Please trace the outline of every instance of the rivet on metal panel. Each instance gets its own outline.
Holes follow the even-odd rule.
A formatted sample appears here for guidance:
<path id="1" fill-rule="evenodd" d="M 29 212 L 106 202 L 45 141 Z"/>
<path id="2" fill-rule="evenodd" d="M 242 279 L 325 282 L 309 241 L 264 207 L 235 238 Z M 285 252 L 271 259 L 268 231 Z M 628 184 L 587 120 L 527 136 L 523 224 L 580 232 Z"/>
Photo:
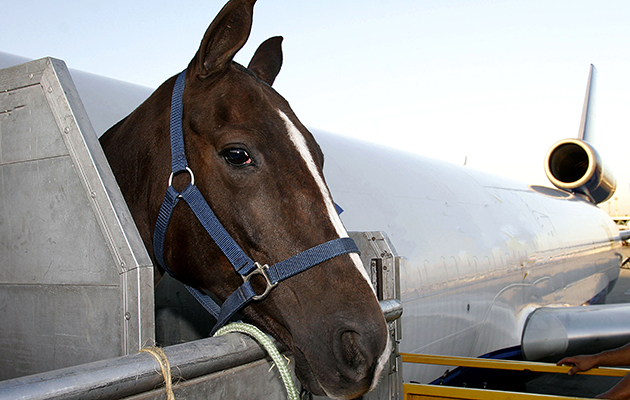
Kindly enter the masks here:
<path id="1" fill-rule="evenodd" d="M 69 127 L 65 127 L 64 129 L 64 133 L 66 133 L 66 134 L 70 132 L 70 128 Z"/>
<path id="2" fill-rule="evenodd" d="M 53 88 L 52 87 L 48 87 L 48 93 L 52 93 L 53 92 Z"/>
<path id="3" fill-rule="evenodd" d="M 33 79 L 34 76 L 33 73 L 30 73 L 29 75 L 29 79 Z"/>
<path id="4" fill-rule="evenodd" d="M 131 318 L 131 314 L 129 312 L 125 312 L 124 317 L 126 320 L 130 320 Z"/>
<path id="5" fill-rule="evenodd" d="M 125 262 L 123 261 L 122 260 L 120 264 L 123 269 L 125 266 Z"/>
<path id="6" fill-rule="evenodd" d="M 92 199 L 93 198 L 96 198 L 96 193 L 95 191 L 91 191 L 90 195 Z"/>

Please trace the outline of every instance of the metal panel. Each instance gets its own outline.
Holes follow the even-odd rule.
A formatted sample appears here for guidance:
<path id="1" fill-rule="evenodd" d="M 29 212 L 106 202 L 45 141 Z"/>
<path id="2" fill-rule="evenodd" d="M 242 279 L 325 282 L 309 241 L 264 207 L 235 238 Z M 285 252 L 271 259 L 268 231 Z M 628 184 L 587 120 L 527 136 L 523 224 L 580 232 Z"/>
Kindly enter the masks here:
<path id="1" fill-rule="evenodd" d="M 154 341 L 153 297 L 153 268 L 66 67 L 62 61 L 48 58 L 0 70 L 0 249 L 0 363 L 0 380 L 137 352 L 143 345 Z"/>
<path id="2" fill-rule="evenodd" d="M 209 338 L 168 347 L 163 349 L 171 367 L 174 393 L 179 398 L 204 400 L 210 398 L 272 399 L 285 398 L 286 392 L 277 370 L 260 345 L 248 336 L 241 334 L 229 334 L 224 336 Z M 152 355 L 143 352 L 131 355 L 4 381 L 0 381 L 0 400 L 19 398 L 25 400 L 62 399 L 66 400 L 75 399 L 164 399 L 163 378 L 158 363 Z M 293 381 L 297 380 L 291 369 Z M 295 363 L 289 362 L 291 368 Z"/>
<path id="3" fill-rule="evenodd" d="M 3 183 L 0 193 L 3 200 L 1 212 L 3 216 L 2 227 L 2 242 L 9 245 L 4 248 L 0 262 L 0 282 L 18 284 L 86 284 L 117 285 L 119 276 L 116 270 L 108 267 L 108 250 L 86 197 L 69 156 L 43 158 L 1 165 Z M 91 264 L 93 268 L 81 268 L 85 264 Z M 70 226 L 82 229 L 65 229 Z"/>
<path id="4" fill-rule="evenodd" d="M 122 317 L 122 310 L 118 307 L 120 296 L 119 287 L 45 284 L 39 285 L 33 284 L 7 285 L 3 283 L 0 287 L 0 304 L 7 305 L 0 312 L 2 320 L 0 328 L 0 357 L 3 366 L 0 373 L 3 378 L 7 379 L 74 365 L 79 361 L 105 359 L 121 353 L 121 342 L 120 321 Z M 116 305 L 116 308 L 107 305 Z"/>
<path id="5" fill-rule="evenodd" d="M 349 234 L 355 241 L 361 252 L 361 259 L 368 272 L 377 293 L 377 297 L 385 314 L 399 316 L 403 313 L 400 292 L 400 266 L 402 259 L 384 232 L 370 231 L 366 232 L 350 232 Z M 401 399 L 403 392 L 402 381 L 403 377 L 402 370 L 402 360 L 399 354 L 398 346 L 402 338 L 401 318 L 397 318 L 388 322 L 389 333 L 392 344 L 392 350 L 389 361 L 382 372 L 377 388 L 363 397 L 367 400 Z"/>
<path id="6" fill-rule="evenodd" d="M 175 384 L 173 388 L 176 396 L 188 399 L 227 398 L 266 399 L 285 398 L 286 392 L 277 372 L 260 346 L 246 335 L 231 334 L 219 337 L 208 338 L 166 347 L 162 349 L 169 360 Z M 127 356 L 0 382 L 0 400 L 18 398 L 27 400 L 54 399 L 106 399 L 150 400 L 164 398 L 163 380 L 156 362 L 151 355 L 143 353 Z M 401 359 L 397 351 L 397 342 L 400 338 L 399 328 L 393 319 L 400 315 L 401 304 L 394 296 L 398 296 L 397 267 L 398 260 L 385 235 L 380 232 L 352 232 L 351 236 L 355 239 L 362 252 L 362 258 L 366 266 L 378 260 L 382 267 L 380 282 L 389 282 L 391 286 L 380 291 L 386 295 L 380 304 L 389 317 L 389 329 L 395 344 L 390 362 L 386 367 L 378 387 L 363 398 L 368 399 L 400 399 L 402 395 Z M 289 361 L 289 367 L 293 368 L 295 362 Z"/>
<path id="7" fill-rule="evenodd" d="M 107 129 L 126 116 L 145 100 L 152 93 L 154 89 L 73 69 L 69 69 L 70 73 L 78 91 L 88 116 L 96 134 L 100 137 Z M 31 61 L 31 59 L 6 53 L 0 51 L 0 69 L 6 68 Z"/>

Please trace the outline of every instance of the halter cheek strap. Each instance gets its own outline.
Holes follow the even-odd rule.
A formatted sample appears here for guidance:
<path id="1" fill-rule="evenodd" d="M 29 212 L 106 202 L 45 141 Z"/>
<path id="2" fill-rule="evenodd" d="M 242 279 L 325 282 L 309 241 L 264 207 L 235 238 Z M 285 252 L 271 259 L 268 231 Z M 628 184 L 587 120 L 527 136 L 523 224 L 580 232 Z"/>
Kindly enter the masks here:
<path id="1" fill-rule="evenodd" d="M 188 290 L 217 321 L 212 331 L 211 336 L 237 312 L 253 300 L 262 300 L 281 281 L 337 256 L 350 253 L 360 253 L 353 239 L 347 237 L 332 240 L 316 246 L 271 266 L 260 264 L 251 260 L 232 238 L 222 225 L 194 183 L 194 174 L 188 166 L 185 154 L 182 125 L 183 105 L 182 99 L 185 83 L 186 69 L 177 78 L 172 97 L 170 127 L 172 158 L 172 172 L 163 202 L 160 208 L 154 232 L 154 253 L 157 261 L 171 276 L 175 277 L 164 261 L 164 244 L 166 231 L 173 212 L 179 201 L 183 199 L 194 213 L 204 228 L 243 279 L 244 283 L 231 294 L 220 307 L 212 298 L 197 288 L 185 285 Z M 187 172 L 190 176 L 190 183 L 180 193 L 172 185 L 173 176 Z M 266 287 L 262 294 L 256 294 L 250 279 L 255 275 L 260 275 L 265 279 Z"/>

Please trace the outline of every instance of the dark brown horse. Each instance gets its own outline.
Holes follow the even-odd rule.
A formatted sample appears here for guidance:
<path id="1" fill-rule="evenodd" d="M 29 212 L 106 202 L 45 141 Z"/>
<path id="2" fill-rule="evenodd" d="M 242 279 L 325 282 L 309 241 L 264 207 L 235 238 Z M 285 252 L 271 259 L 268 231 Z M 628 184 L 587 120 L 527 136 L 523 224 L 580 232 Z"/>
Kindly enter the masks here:
<path id="1" fill-rule="evenodd" d="M 323 155 L 315 140 L 294 114 L 289 105 L 271 86 L 282 64 L 281 38 L 272 38 L 261 45 L 247 68 L 234 62 L 233 57 L 246 42 L 251 28 L 254 0 L 231 0 L 221 11 L 209 27 L 195 56 L 187 68 L 183 100 L 183 133 L 189 167 L 195 172 L 196 185 L 226 230 L 252 260 L 271 265 L 327 241 L 347 236 L 323 178 Z M 357 254 L 345 254 L 321 263 L 280 283 L 264 300 L 254 302 L 242 311 L 245 318 L 287 345 L 295 356 L 297 375 L 306 389 L 315 394 L 339 398 L 353 398 L 366 392 L 374 385 L 388 355 L 389 345 L 386 325 L 374 292 L 367 280 Z M 101 139 L 101 143 L 148 250 L 154 255 L 153 234 L 171 170 L 169 127 L 171 96 L 175 82 L 175 76 L 165 82 L 135 111 L 108 131 Z M 242 284 L 242 280 L 187 206 L 182 203 L 175 208 L 165 236 L 164 263 L 184 283 L 213 292 L 222 301 Z M 187 173 L 175 177 L 174 186 L 184 187 L 188 182 Z"/>

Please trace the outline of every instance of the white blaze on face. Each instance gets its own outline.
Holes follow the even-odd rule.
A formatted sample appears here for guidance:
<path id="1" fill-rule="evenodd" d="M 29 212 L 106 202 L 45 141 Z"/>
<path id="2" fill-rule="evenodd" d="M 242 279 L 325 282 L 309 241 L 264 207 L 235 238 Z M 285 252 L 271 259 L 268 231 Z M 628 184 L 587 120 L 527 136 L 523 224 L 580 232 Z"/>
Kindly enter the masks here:
<path id="1" fill-rule="evenodd" d="M 348 237 L 347 232 L 336 210 L 334 203 L 322 176 L 319 171 L 303 135 L 286 115 L 282 111 L 278 110 L 279 115 L 284 121 L 290 138 L 305 162 L 321 193 L 328 212 L 329 218 L 339 237 Z M 369 284 L 373 291 L 375 291 L 365 269 L 363 267 L 359 255 L 355 253 L 349 253 L 356 267 Z"/>
<path id="2" fill-rule="evenodd" d="M 305 162 L 320 191 L 328 212 L 329 218 L 339 237 L 348 237 L 347 232 L 336 210 L 333 200 L 321 174 L 317 167 L 303 135 L 284 113 L 278 109 L 278 113 L 285 123 L 289 136 L 292 142 Z M 380 357 L 378 361 L 373 381 L 370 390 L 371 390 L 377 385 L 380 374 L 389 358 L 392 344 L 388 334 L 386 349 Z M 349 253 L 356 267 L 372 289 L 376 297 L 376 292 L 366 271 L 363 266 L 359 255 L 355 253 Z"/>

